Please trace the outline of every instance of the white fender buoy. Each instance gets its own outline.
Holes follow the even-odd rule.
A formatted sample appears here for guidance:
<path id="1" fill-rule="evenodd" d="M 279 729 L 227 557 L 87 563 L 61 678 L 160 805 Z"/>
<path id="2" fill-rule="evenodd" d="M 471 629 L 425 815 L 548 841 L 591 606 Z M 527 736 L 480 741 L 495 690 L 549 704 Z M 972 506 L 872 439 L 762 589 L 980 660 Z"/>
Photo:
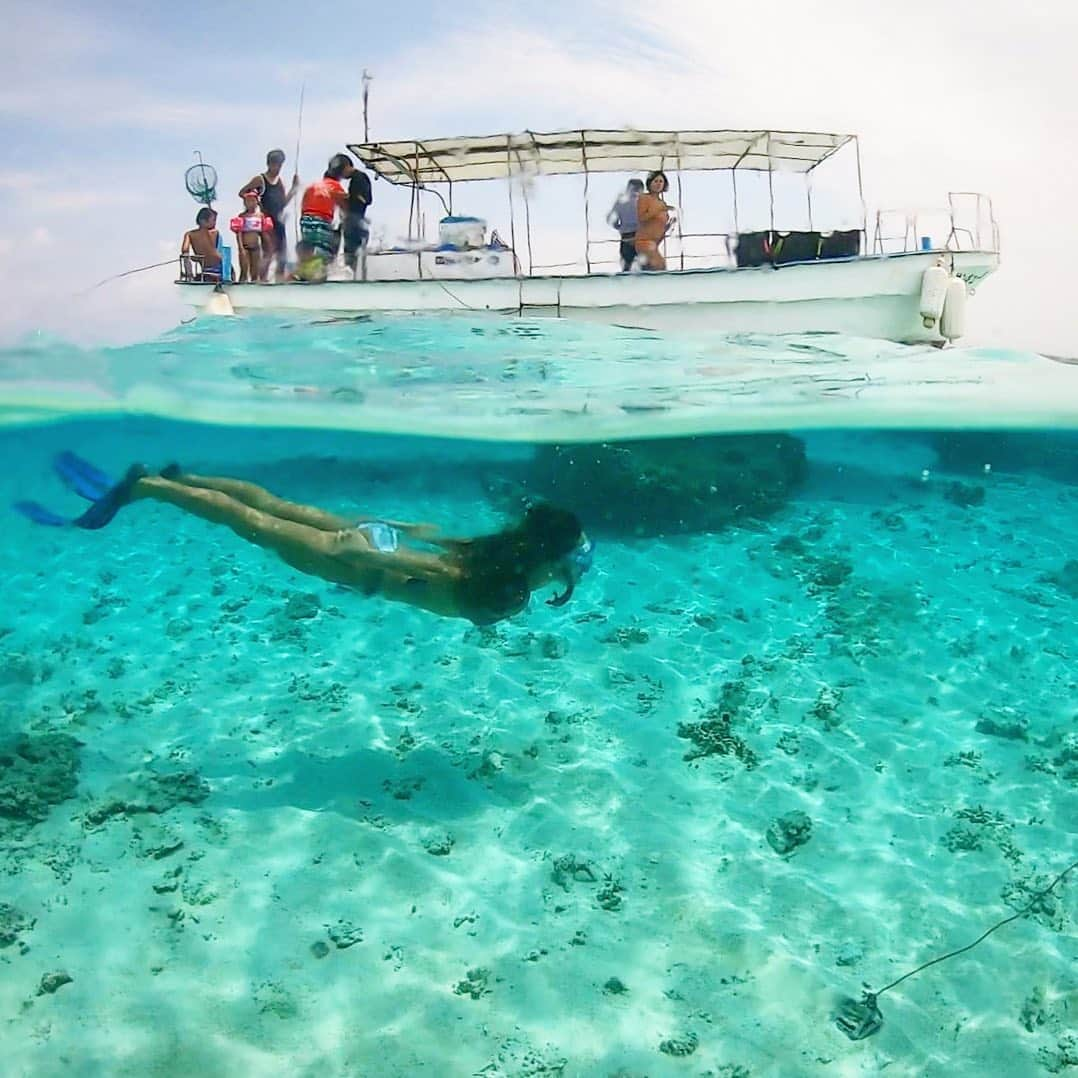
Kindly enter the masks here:
<path id="1" fill-rule="evenodd" d="M 230 317 L 228 316 L 234 316 L 235 312 L 229 296 L 223 291 L 214 290 L 204 307 L 203 312 L 209 315 Z"/>
<path id="2" fill-rule="evenodd" d="M 941 335 L 948 340 L 954 340 L 964 335 L 966 318 L 966 302 L 968 291 L 965 283 L 961 278 L 952 276 L 949 281 L 947 286 L 944 305 L 939 324 Z"/>
<path id="3" fill-rule="evenodd" d="M 940 261 L 924 272 L 920 297 L 920 312 L 925 329 L 932 329 L 940 318 L 944 308 L 947 288 L 950 275 Z"/>

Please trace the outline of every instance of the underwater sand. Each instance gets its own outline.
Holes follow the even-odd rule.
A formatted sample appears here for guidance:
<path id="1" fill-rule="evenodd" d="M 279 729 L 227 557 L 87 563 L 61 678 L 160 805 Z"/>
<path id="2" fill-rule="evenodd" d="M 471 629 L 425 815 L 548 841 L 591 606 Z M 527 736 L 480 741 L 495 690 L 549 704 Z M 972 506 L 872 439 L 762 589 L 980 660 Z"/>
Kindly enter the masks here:
<path id="1" fill-rule="evenodd" d="M 1077 597 L 1060 574 L 1078 535 L 1078 486 L 1029 473 L 946 476 L 920 437 L 827 433 L 809 436 L 809 483 L 774 519 L 721 534 L 599 542 L 595 567 L 565 609 L 548 608 L 537 594 L 527 614 L 484 630 L 321 585 L 211 526 L 141 502 L 101 533 L 48 532 L 12 516 L 0 534 L 5 601 L 0 620 L 0 734 L 66 732 L 81 741 L 77 794 L 4 848 L 1 900 L 35 921 L 0 951 L 0 1046 L 6 1075 L 510 1076 L 1041 1075 L 1076 1065 L 1078 881 L 1073 876 L 1039 912 L 1002 928 L 972 952 L 925 971 L 882 997 L 883 1030 L 854 1044 L 832 1025 L 835 1002 L 972 940 L 1074 860 L 1078 793 Z M 499 520 L 467 469 L 528 454 L 527 447 L 460 445 L 454 482 L 439 481 L 447 453 L 384 439 L 202 428 L 133 420 L 3 432 L 5 502 L 34 490 L 46 503 L 74 507 L 49 474 L 49 455 L 66 445 L 115 470 L 137 457 L 246 476 L 328 508 L 420 518 L 475 532 Z M 678 728 L 726 713 L 744 752 L 687 759 L 697 748 Z M 160 813 L 137 811 L 156 773 L 192 772 L 185 800 Z M 798 809 L 812 821 L 809 840 L 783 856 L 766 839 L 772 821 Z M 43 975 L 61 971 L 72 981 L 38 995 Z M 983 504 L 957 505 L 955 491 L 983 489 Z"/>

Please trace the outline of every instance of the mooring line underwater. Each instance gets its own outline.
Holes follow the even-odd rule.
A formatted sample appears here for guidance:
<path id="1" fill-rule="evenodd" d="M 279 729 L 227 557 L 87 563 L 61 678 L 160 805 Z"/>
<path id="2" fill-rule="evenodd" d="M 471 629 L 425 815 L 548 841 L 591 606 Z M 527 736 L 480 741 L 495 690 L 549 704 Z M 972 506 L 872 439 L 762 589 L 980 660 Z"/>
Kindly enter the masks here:
<path id="1" fill-rule="evenodd" d="M 879 996 L 925 969 L 973 949 L 999 928 L 1027 914 L 1072 871 L 1078 866 L 1076 860 L 1055 877 L 1050 884 L 1038 891 L 1024 908 L 994 924 L 972 943 L 932 959 L 909 971 L 876 992 L 865 989 L 859 1001 L 847 996 L 841 1001 L 838 1014 L 834 1016 L 835 1024 L 852 1040 L 860 1040 L 868 1037 L 879 1031 L 883 1024 L 883 1016 L 877 1003 Z"/>

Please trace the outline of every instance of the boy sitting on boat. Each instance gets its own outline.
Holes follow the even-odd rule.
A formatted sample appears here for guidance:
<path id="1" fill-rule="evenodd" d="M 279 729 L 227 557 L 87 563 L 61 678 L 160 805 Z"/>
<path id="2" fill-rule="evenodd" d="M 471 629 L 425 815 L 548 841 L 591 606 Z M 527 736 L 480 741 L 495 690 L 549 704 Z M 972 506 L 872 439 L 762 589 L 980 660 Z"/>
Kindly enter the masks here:
<path id="1" fill-rule="evenodd" d="M 268 259 L 273 249 L 273 220 L 262 211 L 258 190 L 249 189 L 243 193 L 243 211 L 230 222 L 231 231 L 236 234 L 240 268 L 240 282 L 255 282 L 261 279 L 264 254 Z"/>
<path id="2" fill-rule="evenodd" d="M 217 213 L 208 206 L 203 206 L 196 215 L 196 228 L 188 231 L 184 235 L 181 246 L 181 271 L 184 279 L 218 282 L 221 280 L 222 258 L 219 247 L 219 237 L 216 227 Z"/>

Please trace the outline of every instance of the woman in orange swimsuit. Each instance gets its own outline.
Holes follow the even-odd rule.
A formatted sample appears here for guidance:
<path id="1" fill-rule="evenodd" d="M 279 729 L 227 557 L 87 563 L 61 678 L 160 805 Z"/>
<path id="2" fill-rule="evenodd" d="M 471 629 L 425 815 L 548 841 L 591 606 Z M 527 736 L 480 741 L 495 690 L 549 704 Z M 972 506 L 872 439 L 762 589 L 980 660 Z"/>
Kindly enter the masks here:
<path id="1" fill-rule="evenodd" d="M 666 260 L 657 248 L 669 229 L 671 210 L 662 197 L 668 186 L 668 179 L 662 170 L 651 172 L 647 179 L 647 191 L 640 195 L 637 205 L 638 224 L 635 245 L 643 267 L 648 270 L 666 270 Z"/>

